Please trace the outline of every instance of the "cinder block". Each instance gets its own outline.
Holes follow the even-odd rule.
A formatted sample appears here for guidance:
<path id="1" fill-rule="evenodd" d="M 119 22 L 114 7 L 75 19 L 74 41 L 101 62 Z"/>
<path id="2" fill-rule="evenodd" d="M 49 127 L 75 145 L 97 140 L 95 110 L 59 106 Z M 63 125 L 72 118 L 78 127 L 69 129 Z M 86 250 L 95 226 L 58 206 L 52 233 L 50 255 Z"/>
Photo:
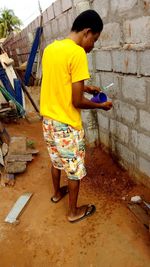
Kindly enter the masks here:
<path id="1" fill-rule="evenodd" d="M 22 38 L 26 37 L 27 33 L 26 29 L 23 29 L 21 32 L 21 38 Z M 17 34 L 17 39 L 16 39 L 17 41 L 19 36 Z"/>
<path id="2" fill-rule="evenodd" d="M 109 134 L 105 132 L 102 132 L 100 128 L 99 133 L 99 137 L 100 143 L 107 147 L 109 147 L 110 143 L 110 141 Z"/>
<path id="3" fill-rule="evenodd" d="M 43 13 L 43 24 L 45 25 L 48 21 L 48 16 L 47 11 L 46 9 Z"/>
<path id="4" fill-rule="evenodd" d="M 61 33 L 65 31 L 67 32 L 68 28 L 67 19 L 66 14 L 63 14 L 59 16 L 58 21 L 59 32 Z"/>
<path id="5" fill-rule="evenodd" d="M 109 130 L 109 118 L 105 116 L 100 112 L 102 111 L 97 110 L 98 123 L 100 131 L 101 131 L 101 127 L 102 128 L 105 130 Z"/>
<path id="6" fill-rule="evenodd" d="M 116 97 L 118 98 L 120 94 L 119 81 L 119 76 L 120 75 L 109 72 L 100 72 L 100 76 L 101 84 L 100 82 L 101 87 L 103 87 L 107 86 L 112 83 L 114 83 L 114 85 L 113 86 L 109 88 L 105 91 L 108 97 L 111 98 L 116 98 Z"/>
<path id="7" fill-rule="evenodd" d="M 100 0 L 94 0 L 93 3 L 93 9 L 97 11 L 101 17 L 102 19 L 107 17 L 109 9 L 109 0 L 104 0 L 98 1 Z"/>
<path id="8" fill-rule="evenodd" d="M 133 126 L 136 124 L 137 120 L 137 111 L 136 107 L 127 103 L 125 103 L 119 100 L 115 100 L 113 103 L 113 106 L 115 110 L 115 113 L 118 119 L 122 121 L 124 123 L 126 123 Z"/>
<path id="9" fill-rule="evenodd" d="M 78 4 L 82 2 L 87 2 L 89 0 L 73 0 L 73 4 L 76 6 Z"/>
<path id="10" fill-rule="evenodd" d="M 57 16 L 61 14 L 62 12 L 61 0 L 57 0 L 53 3 L 54 11 L 54 15 Z"/>
<path id="11" fill-rule="evenodd" d="M 123 97 L 127 100 L 131 100 L 133 102 L 145 103 L 146 101 L 146 83 L 144 78 L 139 78 L 131 76 L 128 76 L 123 78 L 122 91 Z"/>
<path id="12" fill-rule="evenodd" d="M 96 128 L 94 129 L 85 129 L 85 136 L 86 144 L 91 147 L 95 147 L 99 145 L 99 138 L 98 129 Z"/>
<path id="13" fill-rule="evenodd" d="M 47 8 L 47 12 L 48 20 L 50 20 L 54 19 L 54 14 L 53 5 L 52 5 Z"/>
<path id="14" fill-rule="evenodd" d="M 137 149 L 138 145 L 138 132 L 136 130 L 132 130 L 131 132 L 130 141 L 131 145 L 135 148 Z"/>
<path id="15" fill-rule="evenodd" d="M 137 4 L 138 0 L 125 0 L 127 1 L 119 0 L 112 0 L 110 1 L 111 5 L 111 9 L 113 13 L 118 11 L 120 13 L 125 12 L 131 9 Z"/>
<path id="16" fill-rule="evenodd" d="M 49 23 L 47 24 L 43 27 L 43 32 L 45 39 L 49 39 L 52 33 L 51 27 Z"/>
<path id="17" fill-rule="evenodd" d="M 112 70 L 112 66 L 111 55 L 110 51 L 99 51 L 95 53 L 96 63 L 96 69 L 99 70 L 110 71 Z"/>
<path id="18" fill-rule="evenodd" d="M 70 0 L 63 0 L 62 3 L 62 8 L 63 12 L 71 8 L 72 8 L 72 1 Z"/>
<path id="19" fill-rule="evenodd" d="M 139 159 L 139 167 L 140 171 L 144 173 L 145 174 L 150 177 L 150 161 L 147 160 L 141 157 Z"/>
<path id="20" fill-rule="evenodd" d="M 71 11 L 70 9 L 67 13 L 68 17 L 68 28 L 71 30 L 72 25 L 75 18 L 75 15 L 72 8 Z"/>
<path id="21" fill-rule="evenodd" d="M 133 73 L 133 74 L 137 73 L 137 52 L 133 51 L 126 51 L 122 49 L 123 50 L 113 50 L 112 53 L 112 59 L 113 71 L 117 72 L 126 73 Z"/>
<path id="22" fill-rule="evenodd" d="M 90 54 L 87 54 L 88 63 L 89 71 L 93 71 L 93 58 L 92 53 L 88 53 Z"/>
<path id="23" fill-rule="evenodd" d="M 143 134 L 139 134 L 138 137 L 138 148 L 139 152 L 142 152 L 149 157 L 150 157 L 150 136 L 147 136 Z"/>
<path id="24" fill-rule="evenodd" d="M 36 30 L 35 20 L 33 20 L 31 24 L 31 28 L 33 33 L 35 34 Z"/>
<path id="25" fill-rule="evenodd" d="M 94 85 L 100 87 L 100 77 L 99 73 L 94 73 Z"/>
<path id="26" fill-rule="evenodd" d="M 58 25 L 58 20 L 57 19 L 53 19 L 51 22 L 52 29 L 53 37 L 55 37 L 59 32 L 59 31 L 58 28 L 59 30 Z"/>
<path id="27" fill-rule="evenodd" d="M 40 26 L 40 21 L 41 17 L 39 15 L 35 20 L 35 26 L 36 28 Z"/>
<path id="28" fill-rule="evenodd" d="M 146 111 L 142 110 L 140 110 L 140 127 L 150 132 L 150 113 Z"/>
<path id="29" fill-rule="evenodd" d="M 138 152 L 139 150 L 140 156 L 142 152 L 143 153 L 150 158 L 150 136 L 146 135 L 142 133 L 138 133 L 136 130 L 132 130 L 131 135 L 131 146 L 132 144 L 134 148 L 135 148 Z"/>
<path id="30" fill-rule="evenodd" d="M 82 110 L 81 114 L 82 116 L 82 118 L 84 129 L 88 128 L 86 129 L 93 129 L 98 128 L 97 119 L 97 115 L 96 110 Z"/>
<path id="31" fill-rule="evenodd" d="M 127 163 L 128 163 L 128 167 L 135 166 L 136 164 L 136 157 L 135 153 L 130 150 L 125 146 L 119 143 L 120 142 L 115 142 L 114 147 L 116 155 L 119 158 L 121 158 L 121 160 L 124 164 L 124 160 L 126 164 Z M 127 165 L 126 166 L 127 168 Z"/>
<path id="32" fill-rule="evenodd" d="M 101 34 L 100 39 L 100 43 L 102 47 L 110 47 L 108 46 L 116 47 L 120 46 L 121 42 L 122 42 L 120 26 L 119 23 L 109 23 L 104 25 L 104 28 Z"/>
<path id="33" fill-rule="evenodd" d="M 136 44 L 142 43 L 149 44 L 150 42 L 150 16 L 144 16 L 136 19 L 130 20 L 125 21 L 123 25 L 123 29 L 124 35 L 125 43 L 129 43 Z"/>
<path id="34" fill-rule="evenodd" d="M 139 52 L 140 66 L 140 74 L 141 74 L 145 76 L 150 76 L 150 59 L 149 61 L 150 57 L 150 51 L 149 49 L 144 51 Z"/>
<path id="35" fill-rule="evenodd" d="M 32 32 L 31 22 L 27 27 L 27 31 L 30 32 Z"/>
<path id="36" fill-rule="evenodd" d="M 110 131 L 114 136 L 118 138 L 118 140 L 122 141 L 123 143 L 128 144 L 129 140 L 129 134 L 128 127 L 125 125 L 117 121 L 111 119 L 110 122 Z"/>
<path id="37" fill-rule="evenodd" d="M 79 2 L 76 6 L 76 9 L 77 15 L 86 10 L 90 9 L 90 6 L 89 1 L 81 1 L 83 2 Z"/>

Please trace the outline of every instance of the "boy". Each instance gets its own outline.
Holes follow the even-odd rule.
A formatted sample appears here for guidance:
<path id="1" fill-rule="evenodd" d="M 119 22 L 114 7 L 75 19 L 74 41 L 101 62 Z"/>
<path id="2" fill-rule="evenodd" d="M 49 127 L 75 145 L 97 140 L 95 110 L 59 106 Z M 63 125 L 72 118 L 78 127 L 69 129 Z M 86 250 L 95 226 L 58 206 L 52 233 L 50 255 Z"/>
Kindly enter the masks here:
<path id="1" fill-rule="evenodd" d="M 93 214 L 96 209 L 94 205 L 85 205 L 77 208 L 77 203 L 80 181 L 86 174 L 84 163 L 85 150 L 84 145 L 84 132 L 81 119 L 80 109 L 93 109 L 97 108 L 105 110 L 109 110 L 112 106 L 112 102 L 99 103 L 95 103 L 84 97 L 84 92 L 92 93 L 101 89 L 93 86 L 84 86 L 84 80 L 89 79 L 90 75 L 89 74 L 86 53 L 90 52 L 93 48 L 95 43 L 98 39 L 103 28 L 103 23 L 98 13 L 93 10 L 86 10 L 77 17 L 74 22 L 70 33 L 66 39 L 62 40 L 56 40 L 45 48 L 42 62 L 43 70 L 43 74 L 41 90 L 40 108 L 41 114 L 43 117 L 43 128 L 44 136 L 52 163 L 51 171 L 54 190 L 54 194 L 50 201 L 56 203 L 62 199 L 69 191 L 69 201 L 68 222 L 75 223 Z M 62 169 L 64 169 L 68 178 L 68 186 L 60 187 L 60 178 Z"/>

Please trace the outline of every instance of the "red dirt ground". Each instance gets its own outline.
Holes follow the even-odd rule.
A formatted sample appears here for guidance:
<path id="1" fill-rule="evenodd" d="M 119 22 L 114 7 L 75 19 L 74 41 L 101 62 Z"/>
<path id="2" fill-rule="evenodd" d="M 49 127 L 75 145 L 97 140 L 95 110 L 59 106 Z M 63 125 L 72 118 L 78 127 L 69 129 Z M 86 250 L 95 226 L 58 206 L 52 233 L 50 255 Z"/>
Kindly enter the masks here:
<path id="1" fill-rule="evenodd" d="M 40 151 L 35 157 L 33 161 L 27 165 L 26 173 L 16 175 L 16 182 L 14 187 L 0 187 L 0 267 L 150 267 L 150 237 L 148 231 L 127 208 L 126 202 L 122 200 L 122 197 L 130 198 L 131 196 L 138 195 L 144 196 L 147 201 L 150 201 L 150 190 L 141 185 L 135 185 L 129 177 L 127 172 L 120 169 L 108 154 L 102 151 L 100 147 L 95 149 L 87 149 L 86 156 L 86 163 L 88 172 L 88 176 L 82 180 L 78 203 L 79 205 L 91 203 L 96 205 L 97 211 L 93 216 L 75 224 L 71 224 L 67 221 L 66 217 L 68 201 L 68 196 L 57 204 L 50 203 L 50 197 L 53 192 L 50 171 L 50 162 L 46 148 L 43 140 L 41 122 L 29 123 L 23 119 L 17 124 L 4 125 L 11 136 L 18 136 L 23 135 L 35 140 L 36 144 L 36 148 Z M 33 196 L 20 217 L 18 225 L 10 225 L 3 222 L 6 216 L 19 196 L 26 192 L 32 192 Z M 67 180 L 63 172 L 62 179 L 62 184 L 66 184 Z"/>

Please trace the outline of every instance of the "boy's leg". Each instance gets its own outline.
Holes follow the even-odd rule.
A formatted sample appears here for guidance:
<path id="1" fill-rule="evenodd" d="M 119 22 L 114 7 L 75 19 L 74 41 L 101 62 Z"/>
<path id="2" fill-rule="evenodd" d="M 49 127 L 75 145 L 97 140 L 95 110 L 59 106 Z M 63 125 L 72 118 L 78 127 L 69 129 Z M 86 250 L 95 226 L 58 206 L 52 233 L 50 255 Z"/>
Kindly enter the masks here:
<path id="1" fill-rule="evenodd" d="M 78 207 L 77 208 L 77 203 L 79 190 L 80 184 L 80 180 L 72 180 L 68 179 L 69 197 L 69 206 L 68 219 L 70 222 L 74 222 L 76 221 L 81 219 L 79 218 L 83 218 L 87 214 L 91 214 L 95 211 L 95 207 L 92 205 L 86 205 Z M 94 207 L 94 211 L 93 209 Z"/>
<path id="2" fill-rule="evenodd" d="M 80 183 L 80 180 L 72 180 L 68 179 L 69 196 L 69 210 L 68 217 L 74 217 L 76 213 L 77 205 L 78 196 Z"/>
<path id="3" fill-rule="evenodd" d="M 53 198 L 59 198 L 60 188 L 60 182 L 61 170 L 57 169 L 52 166 L 51 169 L 52 179 L 54 190 L 54 194 Z"/>
<path id="4" fill-rule="evenodd" d="M 67 186 L 61 187 L 60 186 L 60 180 L 61 174 L 61 170 L 56 168 L 53 165 L 51 168 L 52 179 L 54 190 L 54 194 L 52 198 L 50 199 L 54 202 L 56 202 L 60 200 L 68 191 L 68 190 Z"/>

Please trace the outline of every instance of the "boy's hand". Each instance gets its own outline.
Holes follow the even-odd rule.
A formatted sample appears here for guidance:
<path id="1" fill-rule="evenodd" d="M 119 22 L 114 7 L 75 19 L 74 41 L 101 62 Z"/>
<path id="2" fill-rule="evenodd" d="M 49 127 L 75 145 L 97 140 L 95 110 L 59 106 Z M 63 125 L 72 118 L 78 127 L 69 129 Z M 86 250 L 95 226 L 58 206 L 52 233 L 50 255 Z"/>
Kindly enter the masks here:
<path id="1" fill-rule="evenodd" d="M 85 90 L 85 92 L 90 93 L 88 94 L 93 94 L 93 95 L 98 93 L 102 90 L 98 87 L 96 86 L 84 86 Z"/>
<path id="2" fill-rule="evenodd" d="M 101 107 L 102 109 L 107 111 L 111 109 L 112 107 L 112 102 L 110 101 L 106 101 L 108 102 L 101 103 Z"/>

